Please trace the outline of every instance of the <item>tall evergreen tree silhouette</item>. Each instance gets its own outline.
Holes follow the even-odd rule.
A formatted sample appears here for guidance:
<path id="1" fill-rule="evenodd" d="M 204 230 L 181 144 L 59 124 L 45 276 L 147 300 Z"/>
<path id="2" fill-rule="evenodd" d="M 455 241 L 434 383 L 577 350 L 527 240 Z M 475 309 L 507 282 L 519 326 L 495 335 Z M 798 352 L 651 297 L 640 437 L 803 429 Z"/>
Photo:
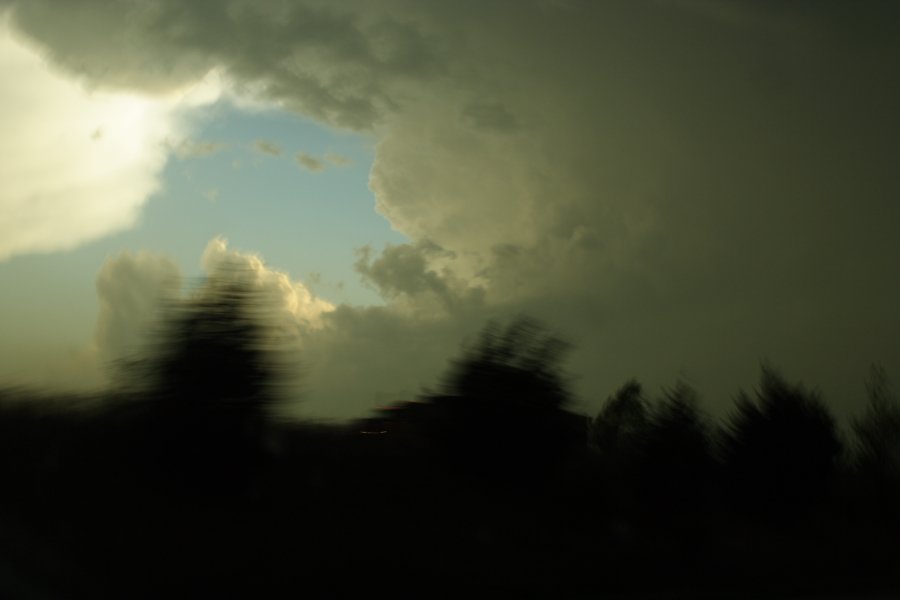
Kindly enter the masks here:
<path id="1" fill-rule="evenodd" d="M 674 388 L 666 391 L 663 397 L 653 408 L 641 454 L 640 474 L 638 483 L 647 514 L 657 525 L 684 538 L 688 537 L 695 541 L 703 534 L 699 523 L 711 502 L 715 464 L 711 446 L 710 426 L 700 413 L 698 395 L 689 385 L 680 381 Z"/>
<path id="2" fill-rule="evenodd" d="M 763 516 L 784 522 L 819 504 L 825 497 L 833 480 L 842 446 L 837 434 L 834 420 L 816 392 L 809 391 L 802 386 L 789 384 L 773 369 L 764 367 L 755 399 L 742 392 L 737 399 L 735 413 L 731 416 L 723 436 L 722 454 L 725 478 L 732 500 L 744 508 Z"/>
<path id="3" fill-rule="evenodd" d="M 627 382 L 612 396 L 608 398 L 603 407 L 591 424 L 589 436 L 590 445 L 599 453 L 602 460 L 610 466 L 614 463 L 621 465 L 635 462 L 645 442 L 650 422 L 650 407 L 644 396 L 641 384 L 634 378 Z"/>
<path id="4" fill-rule="evenodd" d="M 608 399 L 591 425 L 590 441 L 607 488 L 605 496 L 616 503 L 616 510 L 656 529 L 679 521 L 685 528 L 696 525 L 691 518 L 702 510 L 701 504 L 710 490 L 714 463 L 711 451 L 708 425 L 700 415 L 694 390 L 682 382 L 668 391 L 660 401 L 651 404 L 644 396 L 641 385 L 632 378 Z"/>
<path id="5" fill-rule="evenodd" d="M 854 466 L 860 478 L 864 493 L 868 495 L 873 505 L 867 508 L 873 511 L 872 516 L 892 526 L 896 530 L 900 530 L 900 458 L 900 401 L 892 391 L 883 367 L 873 366 L 867 382 L 869 402 L 863 415 L 853 420 L 852 424 L 856 439 Z"/>

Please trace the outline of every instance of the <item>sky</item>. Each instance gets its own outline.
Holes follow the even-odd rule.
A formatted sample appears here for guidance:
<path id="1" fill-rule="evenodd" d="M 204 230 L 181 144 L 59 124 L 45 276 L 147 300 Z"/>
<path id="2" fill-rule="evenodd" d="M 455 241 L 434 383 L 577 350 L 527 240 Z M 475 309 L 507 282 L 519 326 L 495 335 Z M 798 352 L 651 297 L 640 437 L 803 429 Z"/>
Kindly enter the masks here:
<path id="1" fill-rule="evenodd" d="M 435 385 L 451 358 L 490 320 L 531 314 L 573 344 L 568 367 L 579 410 L 592 413 L 620 384 L 635 376 L 653 393 L 682 380 L 696 387 L 710 413 L 725 409 L 740 388 L 753 388 L 763 362 L 818 388 L 839 416 L 860 410 L 869 365 L 880 363 L 895 380 L 900 374 L 900 177 L 900 10 L 894 2 L 695 0 L 354 1 L 284 0 L 0 0 L 0 118 L 3 132 L 0 180 L 0 377 L 7 381 L 82 390 L 107 383 L 110 362 L 138 349 L 163 300 L 237 260 L 255 285 L 270 291 L 272 316 L 290 325 L 298 340 L 303 387 L 295 412 L 315 418 L 352 418 Z"/>

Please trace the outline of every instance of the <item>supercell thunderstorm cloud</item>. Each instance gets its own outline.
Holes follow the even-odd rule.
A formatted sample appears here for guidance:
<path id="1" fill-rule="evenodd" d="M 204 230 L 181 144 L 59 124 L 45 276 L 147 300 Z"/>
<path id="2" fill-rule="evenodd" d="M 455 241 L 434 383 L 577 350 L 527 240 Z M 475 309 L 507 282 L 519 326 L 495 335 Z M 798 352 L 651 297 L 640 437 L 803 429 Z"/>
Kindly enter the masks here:
<path id="1" fill-rule="evenodd" d="M 4 2 L 7 26 L 59 71 L 84 82 L 94 96 L 116 92 L 163 99 L 220 73 L 229 90 L 339 128 L 372 136 L 376 143 L 370 183 L 377 209 L 409 243 L 359 251 L 358 274 L 386 300 L 382 306 L 330 306 L 299 326 L 308 365 L 307 411 L 341 417 L 363 414 L 381 396 L 413 394 L 440 370 L 446 353 L 492 318 L 528 313 L 544 321 L 575 343 L 571 364 L 580 398 L 590 405 L 633 374 L 655 387 L 686 377 L 711 404 L 727 402 L 737 386 L 751 383 L 761 361 L 771 361 L 797 377 L 817 382 L 840 411 L 858 399 L 867 365 L 879 361 L 896 373 L 900 285 L 892 274 L 900 248 L 896 176 L 900 58 L 894 7 L 875 3 L 852 9 L 837 1 L 818 4 L 732 1 L 580 2 L 300 2 L 231 0 L 225 2 L 28 0 Z M 1 251 L 7 254 L 66 247 L 127 225 L 152 189 L 161 157 L 149 150 L 133 165 L 112 166 L 130 180 L 127 192 L 117 191 L 116 176 L 95 177 L 82 186 L 61 174 L 56 189 L 4 189 L 4 217 L 39 222 L 42 227 L 10 222 Z M 68 206 L 78 214 L 101 209 L 105 219 L 90 218 L 90 229 L 65 215 Z M 329 162 L 301 153 L 295 158 L 309 170 L 325 169 Z M 142 120 L 152 144 L 157 131 L 152 118 Z M 279 147 L 260 140 L 260 152 L 280 154 Z M 20 212 L 15 202 L 41 197 Z M 303 283 L 285 284 L 289 296 Z"/>

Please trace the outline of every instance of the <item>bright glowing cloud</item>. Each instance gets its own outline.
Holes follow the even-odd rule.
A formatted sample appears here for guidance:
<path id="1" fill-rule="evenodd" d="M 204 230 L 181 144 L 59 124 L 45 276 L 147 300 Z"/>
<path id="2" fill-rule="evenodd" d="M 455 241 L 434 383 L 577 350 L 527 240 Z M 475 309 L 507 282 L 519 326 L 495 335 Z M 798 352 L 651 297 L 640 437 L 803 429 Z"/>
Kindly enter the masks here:
<path id="1" fill-rule="evenodd" d="M 262 313 L 268 318 L 275 319 L 277 326 L 297 331 L 301 329 L 315 329 L 321 327 L 323 315 L 334 310 L 334 306 L 325 300 L 317 297 L 303 282 L 292 280 L 288 274 L 266 266 L 261 257 L 255 254 L 241 252 L 229 249 L 225 239 L 220 237 L 211 240 L 204 251 L 201 263 L 208 276 L 213 280 L 225 280 L 236 277 L 241 278 L 240 282 L 259 293 L 266 304 Z"/>
<path id="2" fill-rule="evenodd" d="M 0 260 L 19 254 L 66 249 L 133 225 L 144 202 L 159 188 L 159 176 L 172 146 L 177 144 L 187 131 L 186 110 L 209 102 L 218 96 L 217 83 L 208 81 L 154 98 L 129 93 L 93 91 L 49 66 L 42 57 L 12 34 L 4 19 L 0 24 L 0 76 L 6 83 L 0 92 L 0 151 L 4 158 L 0 165 Z"/>

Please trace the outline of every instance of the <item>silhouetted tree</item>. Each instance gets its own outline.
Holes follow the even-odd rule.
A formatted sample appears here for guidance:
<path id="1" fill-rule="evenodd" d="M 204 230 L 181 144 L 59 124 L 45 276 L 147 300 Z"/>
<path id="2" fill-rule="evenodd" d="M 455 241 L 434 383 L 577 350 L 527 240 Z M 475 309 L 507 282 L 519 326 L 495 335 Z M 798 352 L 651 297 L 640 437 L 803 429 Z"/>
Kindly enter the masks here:
<path id="1" fill-rule="evenodd" d="M 799 385 L 790 385 L 775 371 L 767 367 L 763 371 L 755 400 L 742 392 L 736 400 L 736 412 L 731 416 L 723 436 L 722 453 L 726 481 L 733 500 L 746 509 L 780 521 L 798 516 L 804 510 L 815 506 L 824 499 L 831 485 L 842 446 L 837 434 L 834 420 L 816 392 L 812 392 Z"/>
<path id="2" fill-rule="evenodd" d="M 869 401 L 864 414 L 853 420 L 852 424 L 856 439 L 854 466 L 864 487 L 863 491 L 869 495 L 875 506 L 868 507 L 876 518 L 890 522 L 896 528 L 900 523 L 900 451 L 900 403 L 890 387 L 884 368 L 873 366 L 867 384 Z"/>
<path id="3" fill-rule="evenodd" d="M 666 391 L 662 399 L 653 407 L 641 452 L 640 473 L 638 483 L 647 514 L 658 526 L 675 533 L 681 538 L 690 537 L 692 542 L 698 540 L 704 531 L 699 521 L 707 513 L 711 499 L 715 462 L 711 448 L 709 425 L 700 413 L 696 392 L 686 383 L 680 382 L 672 389 Z"/>
<path id="4" fill-rule="evenodd" d="M 444 390 L 448 395 L 476 399 L 525 410 L 556 410 L 564 407 L 570 401 L 570 394 L 561 367 L 561 361 L 569 347 L 562 339 L 547 331 L 538 322 L 528 318 L 520 318 L 502 329 L 494 323 L 488 325 L 482 333 L 478 343 L 462 358 L 455 361 L 444 381 Z"/>
<path id="5" fill-rule="evenodd" d="M 606 462 L 633 462 L 644 444 L 650 422 L 649 413 L 649 405 L 644 397 L 641 384 L 634 378 L 627 382 L 612 396 L 606 402 L 601 410 L 591 424 L 589 435 L 589 442 Z"/>
<path id="6" fill-rule="evenodd" d="M 468 469 L 498 476 L 536 474 L 554 465 L 574 447 L 584 445 L 585 420 L 563 409 L 571 399 L 567 381 L 560 364 L 568 345 L 531 319 L 521 318 L 502 329 L 492 324 L 483 331 L 478 343 L 461 358 L 453 363 L 442 385 L 442 393 L 429 395 L 424 399 L 432 407 L 431 434 L 452 460 L 464 464 Z"/>
<path id="7" fill-rule="evenodd" d="M 587 439 L 591 473 L 587 478 L 588 492 L 592 505 L 589 514 L 590 521 L 605 529 L 605 534 L 613 537 L 617 542 L 629 545 L 635 542 L 635 528 L 640 520 L 638 501 L 637 481 L 650 424 L 650 406 L 644 396 L 641 384 L 635 379 L 630 379 L 606 400 L 596 417 L 590 422 Z"/>
<path id="8" fill-rule="evenodd" d="M 681 382 L 654 405 L 645 399 L 639 382 L 631 379 L 609 398 L 591 426 L 590 442 L 597 457 L 605 489 L 604 498 L 614 503 L 614 513 L 625 519 L 618 527 L 652 527 L 652 534 L 663 533 L 662 528 L 679 527 L 682 531 L 697 530 L 696 517 L 701 514 L 711 486 L 713 466 L 708 427 L 698 410 L 695 391 Z"/>
<path id="9" fill-rule="evenodd" d="M 147 413 L 141 418 L 148 425 L 149 447 L 157 449 L 151 458 L 169 473 L 181 473 L 192 483 L 217 486 L 242 485 L 263 452 L 266 419 L 278 397 L 279 369 L 272 350 L 273 334 L 264 324 L 260 310 L 263 306 L 256 292 L 240 276 L 211 279 L 202 286 L 195 297 L 169 308 L 169 316 L 147 356 L 129 364 L 127 374 Z"/>

